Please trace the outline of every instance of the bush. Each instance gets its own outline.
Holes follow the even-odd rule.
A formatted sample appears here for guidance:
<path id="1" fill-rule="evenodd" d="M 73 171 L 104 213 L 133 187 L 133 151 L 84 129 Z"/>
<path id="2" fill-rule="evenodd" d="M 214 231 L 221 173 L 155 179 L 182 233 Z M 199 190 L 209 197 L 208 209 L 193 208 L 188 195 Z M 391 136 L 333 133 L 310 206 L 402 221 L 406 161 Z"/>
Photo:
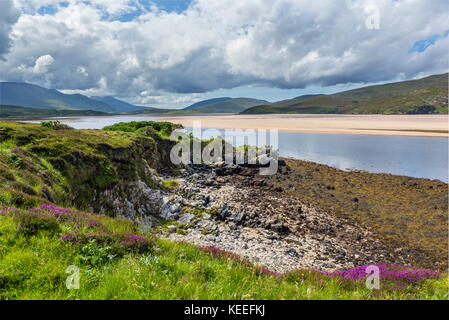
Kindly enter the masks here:
<path id="1" fill-rule="evenodd" d="M 15 215 L 14 219 L 18 222 L 19 225 L 17 229 L 19 233 L 29 236 L 37 234 L 38 232 L 45 231 L 51 234 L 57 234 L 61 232 L 60 226 L 57 220 L 54 216 L 50 216 L 38 214 L 30 210 L 25 211 L 18 211 Z"/>
<path id="2" fill-rule="evenodd" d="M 135 121 L 131 122 L 123 122 L 119 123 L 109 126 L 104 127 L 103 130 L 110 131 L 115 131 L 132 132 L 141 135 L 150 136 L 154 137 L 155 135 L 164 136 L 169 136 L 175 129 L 182 128 L 182 126 L 178 124 L 174 124 L 169 122 L 140 121 L 139 121 Z"/>
<path id="3" fill-rule="evenodd" d="M 45 127 L 54 130 L 66 130 L 73 129 L 73 128 L 65 124 L 60 123 L 60 121 L 56 120 L 52 121 L 52 120 L 48 121 L 44 121 L 40 123 L 42 127 Z"/>

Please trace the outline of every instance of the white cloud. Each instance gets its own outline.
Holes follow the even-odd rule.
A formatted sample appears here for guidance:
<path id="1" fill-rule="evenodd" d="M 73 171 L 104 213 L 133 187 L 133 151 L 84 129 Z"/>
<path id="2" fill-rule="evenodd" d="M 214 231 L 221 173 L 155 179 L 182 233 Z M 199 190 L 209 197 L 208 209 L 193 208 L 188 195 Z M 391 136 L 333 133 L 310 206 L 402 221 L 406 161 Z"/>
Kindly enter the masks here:
<path id="1" fill-rule="evenodd" d="M 406 78 L 447 71 L 448 62 L 449 38 L 441 36 L 423 52 L 408 53 L 416 41 L 426 39 L 435 34 L 443 35 L 448 28 L 449 4 L 446 0 L 411 0 L 345 1 L 325 0 L 314 2 L 303 0 L 196 0 L 182 13 L 160 11 L 153 7 L 131 21 L 123 22 L 109 17 L 137 11 L 139 2 L 135 0 L 108 1 L 104 0 L 91 1 L 69 0 L 67 6 L 60 6 L 56 0 L 15 0 L 26 12 L 12 28 L 13 46 L 5 57 L 7 61 L 0 61 L 0 70 L 6 70 L 1 80 L 30 81 L 60 89 L 84 92 L 106 92 L 123 97 L 135 97 L 136 102 L 155 101 L 162 103 L 178 103 L 191 93 L 208 91 L 245 85 L 261 85 L 285 88 L 302 88 L 308 85 L 331 85 L 391 80 L 399 77 Z M 365 21 L 370 14 L 364 10 L 375 4 L 379 9 L 380 25 L 378 30 L 368 30 Z M 51 4 L 58 8 L 54 15 L 35 14 L 40 6 Z M 178 93 L 164 100 L 160 98 L 165 92 Z M 49 60 L 35 61 L 47 56 L 53 59 L 48 66 Z M 34 71 L 50 70 L 52 75 Z"/>
<path id="2" fill-rule="evenodd" d="M 48 72 L 48 68 L 54 61 L 53 57 L 52 56 L 47 54 L 47 55 L 40 56 L 37 60 L 36 58 L 35 64 L 33 70 L 34 73 L 39 74 L 47 73 Z"/>

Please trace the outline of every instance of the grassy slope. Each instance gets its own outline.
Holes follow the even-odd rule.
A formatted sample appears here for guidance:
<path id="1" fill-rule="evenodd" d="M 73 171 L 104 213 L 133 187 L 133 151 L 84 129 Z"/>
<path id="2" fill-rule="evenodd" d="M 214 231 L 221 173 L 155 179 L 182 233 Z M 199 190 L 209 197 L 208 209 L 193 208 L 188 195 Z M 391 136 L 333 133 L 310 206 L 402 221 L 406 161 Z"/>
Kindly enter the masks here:
<path id="1" fill-rule="evenodd" d="M 58 222 L 61 232 L 56 232 L 42 228 L 32 236 L 18 231 L 18 223 L 10 214 L 0 216 L 0 299 L 447 299 L 447 279 L 443 278 L 439 280 L 396 290 L 391 289 L 392 283 L 382 283 L 385 287 L 378 291 L 369 291 L 363 281 L 354 282 L 344 281 L 337 277 L 329 277 L 310 271 L 298 271 L 280 278 L 276 275 L 266 274 L 259 269 L 226 257 L 214 257 L 208 252 L 186 244 L 157 240 L 152 248 L 137 253 L 132 250 L 120 255 L 115 254 L 111 256 L 107 246 L 102 246 L 96 242 L 82 243 L 61 240 L 60 235 L 73 229 L 71 222 Z M 85 219 L 94 220 L 113 233 L 131 232 L 148 238 L 149 236 L 139 232 L 136 225 L 127 220 L 89 214 Z M 80 268 L 80 290 L 69 290 L 65 288 L 66 268 L 74 264 Z M 87 227 L 84 232 L 94 232 Z"/>
<path id="2" fill-rule="evenodd" d="M 195 111 L 203 113 L 237 113 L 243 111 L 248 108 L 267 102 L 263 100 L 252 99 L 248 98 L 234 98 L 224 101 L 216 102 L 211 104 L 198 106 L 187 110 L 191 111 Z"/>
<path id="3" fill-rule="evenodd" d="M 12 118 L 16 119 L 21 118 L 44 117 L 71 116 L 98 116 L 107 115 L 107 113 L 102 112 L 98 111 L 86 110 L 65 110 L 43 109 L 28 108 L 16 106 L 0 105 L 0 118 Z"/>
<path id="4" fill-rule="evenodd" d="M 263 105 L 254 107 L 246 110 L 242 113 L 250 114 L 257 113 L 337 113 L 360 114 L 371 114 L 406 113 L 414 110 L 414 107 L 426 105 L 434 106 L 437 113 L 447 113 L 448 109 L 447 95 L 448 89 L 448 74 L 442 74 L 416 80 L 367 87 L 343 92 L 331 95 L 326 95 L 312 98 L 301 101 L 288 101 L 284 104 L 272 106 Z"/>
<path id="5" fill-rule="evenodd" d="M 72 217 L 79 220 L 56 220 L 51 217 L 46 220 L 26 220 L 19 218 L 33 216 L 25 209 L 50 201 L 48 192 L 57 204 L 73 207 L 95 206 L 88 194 L 96 188 L 104 188 L 121 182 L 116 177 L 130 179 L 138 174 L 138 168 L 123 171 L 120 165 L 108 166 L 116 157 L 125 158 L 135 166 L 141 158 L 141 148 L 150 152 L 145 156 L 147 160 L 161 161 L 152 146 L 159 140 L 135 135 L 131 132 L 88 130 L 54 130 L 36 125 L 0 122 L 0 139 L 1 143 L 0 162 L 0 202 L 8 207 L 15 207 L 25 214 L 0 214 L 0 299 L 236 299 L 374 299 L 379 298 L 400 299 L 447 299 L 447 279 L 443 278 L 432 284 L 412 285 L 400 290 L 392 290 L 389 283 L 382 291 L 368 291 L 363 281 L 349 282 L 308 271 L 299 271 L 281 278 L 261 272 L 259 268 L 224 257 L 213 257 L 208 253 L 189 245 L 157 240 L 156 247 L 142 251 L 133 250 L 110 252 L 109 246 L 100 235 L 105 234 L 113 239 L 123 233 L 131 233 L 151 239 L 151 235 L 130 221 L 106 216 L 74 212 Z M 81 268 L 81 289 L 69 291 L 65 288 L 66 268 L 74 264 Z M 83 240 L 92 238 L 96 241 L 65 241 L 59 237 L 75 230 Z M 138 157 L 132 157 L 130 153 L 137 153 Z M 66 165 L 59 166 L 61 159 Z M 44 193 L 44 186 L 50 190 Z M 92 227 L 91 221 L 98 221 Z"/>

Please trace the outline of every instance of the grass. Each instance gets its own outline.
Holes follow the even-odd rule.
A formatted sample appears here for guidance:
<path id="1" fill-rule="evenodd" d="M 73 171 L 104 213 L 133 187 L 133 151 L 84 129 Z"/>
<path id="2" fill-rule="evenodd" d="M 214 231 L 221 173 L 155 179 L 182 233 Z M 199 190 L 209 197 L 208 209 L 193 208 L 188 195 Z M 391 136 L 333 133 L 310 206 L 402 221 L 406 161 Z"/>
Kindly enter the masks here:
<path id="1" fill-rule="evenodd" d="M 447 299 L 447 278 L 436 280 L 427 280 L 419 285 L 410 285 L 399 290 L 381 289 L 373 291 L 366 288 L 364 281 L 345 281 L 338 277 L 329 276 L 313 271 L 299 271 L 280 277 L 238 259 L 227 253 L 215 254 L 218 250 L 207 248 L 203 249 L 187 244 L 156 240 L 153 247 L 140 252 L 131 250 L 121 255 L 109 254 L 106 246 L 91 241 L 87 243 L 66 241 L 60 236 L 74 225 L 72 220 L 56 219 L 59 228 L 48 229 L 42 226 L 32 235 L 19 232 L 19 222 L 11 211 L 0 216 L 0 299 L 7 299 Z M 79 212 L 82 221 L 94 219 L 113 235 L 123 232 L 134 232 L 143 237 L 151 239 L 150 235 L 136 232 L 137 226 L 130 221 Z M 65 271 L 71 264 L 80 268 L 80 288 L 71 290 L 66 288 L 65 281 L 69 275 Z M 81 232 L 85 234 L 94 228 L 85 226 Z M 73 210 L 65 209 L 75 214 Z"/>
<path id="2" fill-rule="evenodd" d="M 179 186 L 179 182 L 176 180 L 171 179 L 167 179 L 162 181 L 162 188 L 167 190 L 171 190 L 177 188 Z"/>

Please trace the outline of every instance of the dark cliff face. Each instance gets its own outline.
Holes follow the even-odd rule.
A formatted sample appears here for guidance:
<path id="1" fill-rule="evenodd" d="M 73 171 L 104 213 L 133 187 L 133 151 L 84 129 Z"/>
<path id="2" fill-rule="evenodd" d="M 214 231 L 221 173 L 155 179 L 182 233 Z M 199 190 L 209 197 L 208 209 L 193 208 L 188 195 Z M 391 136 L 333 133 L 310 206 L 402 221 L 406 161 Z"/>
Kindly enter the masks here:
<path id="1" fill-rule="evenodd" d="M 3 203 L 17 204 L 28 207 L 49 201 L 68 206 L 75 206 L 80 209 L 105 213 L 112 215 L 120 214 L 133 216 L 136 212 L 146 210 L 138 208 L 139 204 L 133 203 L 142 188 L 160 189 L 157 172 L 171 172 L 174 168 L 169 160 L 170 149 L 173 143 L 167 139 L 139 136 L 131 133 L 95 130 L 55 130 L 37 125 L 0 122 L 0 141 L 3 147 L 0 159 L 1 187 L 0 196 Z M 119 198 L 123 203 L 130 202 L 126 213 L 117 203 Z M 26 186 L 18 186 L 17 180 Z M 100 193 L 109 195 L 100 197 Z"/>

